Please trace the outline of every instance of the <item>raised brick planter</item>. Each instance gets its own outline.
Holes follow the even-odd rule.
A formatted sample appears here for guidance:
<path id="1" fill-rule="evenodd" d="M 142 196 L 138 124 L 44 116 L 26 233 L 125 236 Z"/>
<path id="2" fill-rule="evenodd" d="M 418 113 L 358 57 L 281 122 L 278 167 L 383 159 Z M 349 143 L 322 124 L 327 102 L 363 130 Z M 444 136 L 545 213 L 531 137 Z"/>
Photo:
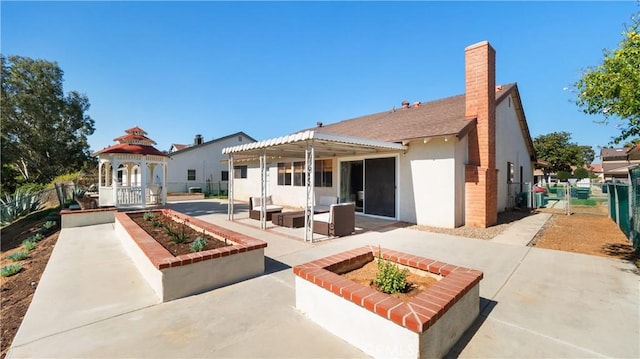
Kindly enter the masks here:
<path id="1" fill-rule="evenodd" d="M 183 221 L 188 220 L 189 225 L 208 234 L 225 238 L 234 245 L 221 248 L 176 256 L 173 255 L 144 231 L 125 213 L 116 213 L 115 228 L 116 234 L 123 244 L 139 270 L 158 296 L 163 302 L 203 292 L 236 282 L 263 274 L 264 270 L 264 249 L 268 243 L 168 209 L 149 211 L 139 211 L 159 213 Z"/>
<path id="2" fill-rule="evenodd" d="M 117 207 L 103 207 L 103 208 L 80 210 L 82 209 L 65 209 L 60 211 L 61 219 L 61 228 L 69 228 L 86 226 L 110 223 L 114 223 L 115 219 L 115 214 L 117 211 Z"/>
<path id="3" fill-rule="evenodd" d="M 378 247 L 362 247 L 294 267 L 296 294 L 296 307 L 311 319 L 329 331 L 374 357 L 397 357 L 428 358 L 444 356 L 479 315 L 479 283 L 483 276 L 483 272 L 382 248 L 382 258 L 395 262 L 412 270 L 423 270 L 441 278 L 438 282 L 405 303 L 398 299 L 347 279 L 339 274 L 358 268 L 374 259 L 378 253 Z"/>

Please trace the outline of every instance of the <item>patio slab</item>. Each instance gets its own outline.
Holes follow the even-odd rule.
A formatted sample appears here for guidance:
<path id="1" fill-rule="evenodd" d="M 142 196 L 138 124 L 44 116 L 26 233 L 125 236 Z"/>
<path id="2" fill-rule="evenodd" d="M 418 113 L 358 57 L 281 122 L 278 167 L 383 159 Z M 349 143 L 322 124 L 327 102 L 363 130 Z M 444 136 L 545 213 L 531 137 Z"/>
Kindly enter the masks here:
<path id="1" fill-rule="evenodd" d="M 193 208 L 201 213 L 200 218 L 267 241 L 265 253 L 265 275 L 208 292 L 161 304 L 138 273 L 107 225 L 75 228 L 63 230 L 22 325 L 8 354 L 8 358 L 43 357 L 330 357 L 352 358 L 367 357 L 363 353 L 319 327 L 295 310 L 294 278 L 291 266 L 365 245 L 380 246 L 482 270 L 485 275 L 480 287 L 482 314 L 449 355 L 465 357 L 640 357 L 639 301 L 640 279 L 631 263 L 603 258 L 404 229 L 386 229 L 309 244 L 270 230 L 264 231 L 226 220 L 226 211 Z"/>

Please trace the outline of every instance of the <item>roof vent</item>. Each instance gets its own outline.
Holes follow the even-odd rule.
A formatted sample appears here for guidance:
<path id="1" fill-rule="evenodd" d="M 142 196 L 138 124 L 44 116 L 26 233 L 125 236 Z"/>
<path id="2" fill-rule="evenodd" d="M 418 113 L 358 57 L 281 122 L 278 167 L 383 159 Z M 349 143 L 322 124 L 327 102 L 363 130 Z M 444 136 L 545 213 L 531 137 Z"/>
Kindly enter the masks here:
<path id="1" fill-rule="evenodd" d="M 413 107 L 416 108 L 420 106 L 421 104 L 421 102 L 419 101 L 417 101 L 413 103 Z"/>
<path id="2" fill-rule="evenodd" d="M 402 102 L 402 107 L 403 109 L 411 107 L 410 106 L 410 105 L 409 101 L 406 101 L 406 100 Z"/>
<path id="3" fill-rule="evenodd" d="M 323 123 L 320 121 L 317 122 L 317 127 L 319 128 L 323 127 Z"/>

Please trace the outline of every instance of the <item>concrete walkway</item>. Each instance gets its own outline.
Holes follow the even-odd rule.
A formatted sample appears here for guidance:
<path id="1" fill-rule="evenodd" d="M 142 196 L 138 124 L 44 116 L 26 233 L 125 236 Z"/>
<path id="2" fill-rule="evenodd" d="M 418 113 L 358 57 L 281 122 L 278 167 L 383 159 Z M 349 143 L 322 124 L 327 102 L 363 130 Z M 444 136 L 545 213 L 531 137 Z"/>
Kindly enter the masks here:
<path id="1" fill-rule="evenodd" d="M 273 231 L 265 231 L 226 221 L 226 214 L 206 210 L 199 213 L 201 218 L 268 241 L 265 275 L 201 294 L 161 304 L 128 258 L 115 236 L 111 224 L 63 230 L 8 356 L 12 358 L 126 357 L 171 358 L 198 357 L 261 358 L 351 358 L 367 357 L 362 352 L 322 329 L 296 311 L 292 266 L 339 252 L 369 244 L 417 254 L 484 271 L 485 275 L 480 288 L 481 314 L 472 327 L 450 352 L 451 357 L 549 358 L 566 357 L 640 357 L 640 278 L 633 265 L 618 260 L 404 229 L 387 229 L 311 244 L 285 237 Z"/>
<path id="2" fill-rule="evenodd" d="M 528 216 L 514 223 L 497 236 L 492 239 L 493 242 L 500 243 L 524 246 L 528 245 L 538 232 L 551 217 L 551 213 L 536 213 L 536 214 Z"/>

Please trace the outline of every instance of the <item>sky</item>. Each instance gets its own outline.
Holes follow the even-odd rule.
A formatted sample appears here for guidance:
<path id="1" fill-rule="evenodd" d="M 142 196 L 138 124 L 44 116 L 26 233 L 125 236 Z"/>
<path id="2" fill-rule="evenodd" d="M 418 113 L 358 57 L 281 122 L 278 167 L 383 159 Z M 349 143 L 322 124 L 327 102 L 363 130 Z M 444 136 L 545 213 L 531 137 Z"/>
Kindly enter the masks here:
<path id="1" fill-rule="evenodd" d="M 156 148 L 167 151 L 173 143 L 190 144 L 198 133 L 207 141 L 241 131 L 258 140 L 282 136 L 323 123 L 327 124 L 400 107 L 403 100 L 425 102 L 464 93 L 464 47 L 487 39 L 496 50 L 497 84 L 517 83 L 532 138 L 555 131 L 570 131 L 574 143 L 593 146 L 596 153 L 620 132 L 615 121 L 607 125 L 597 123 L 603 117 L 583 114 L 576 104 L 572 86 L 586 69 L 602 62 L 604 49 L 616 48 L 632 15 L 640 11 L 639 2 L 210 2 L 21 2 L 1 1 L 1 49 L 3 56 L 16 55 L 56 62 L 64 72 L 64 92 L 77 91 L 88 96 L 91 106 L 87 113 L 95 122 L 95 133 L 88 138 L 92 152 L 108 146 L 129 127 L 140 126 L 157 142 Z"/>

